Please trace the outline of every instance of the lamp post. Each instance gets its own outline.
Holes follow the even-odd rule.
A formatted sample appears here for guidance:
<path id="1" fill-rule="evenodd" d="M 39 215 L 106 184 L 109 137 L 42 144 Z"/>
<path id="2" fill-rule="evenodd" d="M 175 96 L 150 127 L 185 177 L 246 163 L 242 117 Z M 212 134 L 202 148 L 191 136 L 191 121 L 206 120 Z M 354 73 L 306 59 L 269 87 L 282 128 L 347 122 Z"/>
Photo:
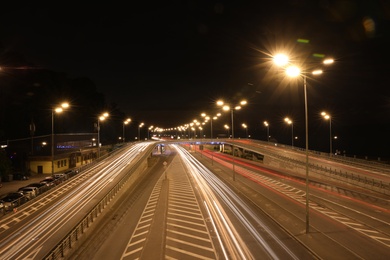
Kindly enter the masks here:
<path id="1" fill-rule="evenodd" d="M 123 122 L 123 129 L 122 142 L 125 142 L 125 125 L 129 124 L 131 121 L 131 120 L 132 119 L 128 118 L 124 121 Z"/>
<path id="2" fill-rule="evenodd" d="M 233 107 L 232 105 L 226 105 L 223 100 L 219 100 L 218 102 L 217 100 L 217 105 L 223 107 L 221 108 L 225 111 L 229 111 L 230 109 L 231 119 L 231 126 L 232 132 L 231 130 L 232 135 L 232 139 L 234 139 L 234 120 L 233 111 L 236 110 L 240 110 L 242 107 L 243 106 L 247 104 L 247 101 L 245 100 L 240 101 L 239 104 Z"/>
<path id="3" fill-rule="evenodd" d="M 213 120 L 219 119 L 218 118 L 221 114 L 222 113 L 217 113 L 216 116 L 210 116 L 205 113 L 201 113 L 201 116 L 205 118 L 205 122 L 211 121 L 210 122 L 210 137 L 212 140 L 213 136 Z"/>
<path id="4" fill-rule="evenodd" d="M 152 131 L 154 126 L 152 124 L 148 129 L 148 141 L 150 138 L 150 131 Z"/>
<path id="5" fill-rule="evenodd" d="M 264 121 L 264 125 L 266 126 L 267 130 L 267 142 L 269 142 L 269 123 L 266 121 Z"/>
<path id="6" fill-rule="evenodd" d="M 140 128 L 143 127 L 144 123 L 143 122 L 139 124 L 138 127 L 138 139 L 140 142 Z"/>
<path id="7" fill-rule="evenodd" d="M 194 131 L 194 139 L 197 139 L 196 128 L 200 126 L 200 122 L 197 121 L 199 120 L 194 119 L 193 122 L 193 126 L 192 130 Z"/>
<path id="8" fill-rule="evenodd" d="M 326 120 L 329 120 L 329 138 L 330 144 L 329 142 L 330 146 L 328 147 L 330 147 L 330 151 L 329 155 L 332 156 L 332 132 L 331 123 L 332 119 L 331 121 L 331 116 L 325 112 L 321 112 L 322 117 Z"/>
<path id="9" fill-rule="evenodd" d="M 244 122 L 242 125 L 243 129 L 244 128 L 246 132 L 246 138 L 248 138 L 248 127 Z"/>
<path id="10" fill-rule="evenodd" d="M 98 158 L 100 158 L 100 149 L 101 145 L 100 144 L 100 121 L 103 121 L 110 115 L 106 112 L 103 113 L 103 114 L 98 117 L 97 127 L 98 135 L 98 144 L 97 142 L 98 148 Z"/>
<path id="11" fill-rule="evenodd" d="M 230 127 L 226 124 L 225 123 L 224 127 L 227 131 L 228 135 L 228 139 L 230 136 L 230 130 L 229 132 Z"/>
<path id="12" fill-rule="evenodd" d="M 291 77 L 295 77 L 299 76 L 303 77 L 304 98 L 305 108 L 305 147 L 305 154 L 306 160 L 305 165 L 306 177 L 305 175 L 306 181 L 305 185 L 306 187 L 306 234 L 309 233 L 309 177 L 309 173 L 308 166 L 309 168 L 308 155 L 308 117 L 307 94 L 307 79 L 306 72 L 302 72 L 298 67 L 291 65 L 285 69 L 287 75 Z M 289 59 L 286 55 L 282 54 L 277 54 L 273 59 L 275 64 L 279 66 L 285 66 L 289 64 Z M 322 62 L 327 65 L 333 63 L 333 59 L 327 59 Z M 322 70 L 311 71 L 313 75 L 317 75 L 322 74 Z"/>
<path id="13" fill-rule="evenodd" d="M 64 111 L 64 109 L 68 108 L 69 106 L 69 105 L 66 101 L 59 106 L 55 108 L 52 108 L 51 114 L 52 118 L 51 126 L 51 163 L 51 173 L 54 174 L 54 113 L 60 113 Z"/>
<path id="14" fill-rule="evenodd" d="M 288 124 L 291 125 L 291 139 L 292 147 L 294 147 L 294 142 L 293 127 L 293 121 L 287 117 L 283 120 Z"/>

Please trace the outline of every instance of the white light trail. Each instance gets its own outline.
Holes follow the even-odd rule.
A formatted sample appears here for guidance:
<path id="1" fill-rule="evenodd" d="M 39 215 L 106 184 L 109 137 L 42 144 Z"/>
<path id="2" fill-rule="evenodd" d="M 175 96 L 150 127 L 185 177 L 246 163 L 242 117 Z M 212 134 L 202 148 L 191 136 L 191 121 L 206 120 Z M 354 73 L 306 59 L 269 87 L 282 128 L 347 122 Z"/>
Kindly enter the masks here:
<path id="1" fill-rule="evenodd" d="M 228 218 L 222 207 L 219 204 L 216 194 L 224 202 L 246 228 L 250 233 L 269 255 L 270 258 L 275 259 L 279 259 L 278 255 L 271 247 L 264 238 L 251 223 L 245 215 L 249 215 L 257 224 L 256 225 L 261 227 L 267 232 L 267 236 L 271 236 L 293 259 L 299 259 L 267 226 L 250 208 L 247 204 L 243 201 L 224 183 L 220 180 L 210 171 L 190 154 L 185 148 L 175 145 L 174 147 L 186 162 L 186 165 L 201 189 L 208 204 L 211 212 L 214 212 L 214 218 L 224 239 L 224 242 L 228 245 L 227 248 L 234 251 L 237 257 L 244 259 L 246 258 L 253 259 L 253 257 L 243 241 Z M 208 201 L 206 198 L 213 198 Z"/>

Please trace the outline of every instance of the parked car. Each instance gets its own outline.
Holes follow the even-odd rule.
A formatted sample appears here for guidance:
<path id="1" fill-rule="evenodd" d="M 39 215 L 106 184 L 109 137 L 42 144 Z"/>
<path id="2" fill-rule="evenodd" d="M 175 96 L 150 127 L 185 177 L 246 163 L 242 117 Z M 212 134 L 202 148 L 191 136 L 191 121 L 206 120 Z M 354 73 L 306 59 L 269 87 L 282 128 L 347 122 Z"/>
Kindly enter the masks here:
<path id="1" fill-rule="evenodd" d="M 28 198 L 21 192 L 11 192 L 13 193 L 9 193 L 4 197 L 0 199 L 2 200 L 4 205 L 4 209 L 7 211 L 13 210 L 14 208 L 19 206 L 23 204 L 28 201 Z"/>
<path id="2" fill-rule="evenodd" d="M 38 188 L 38 194 L 40 194 L 48 190 L 49 188 L 48 184 L 46 183 L 39 182 L 35 183 L 31 183 L 26 186 L 29 187 L 34 187 Z"/>
<path id="3" fill-rule="evenodd" d="M 53 177 L 46 177 L 46 178 L 40 181 L 40 183 L 45 183 L 50 187 L 56 186 L 55 185 L 59 182 Z"/>
<path id="4" fill-rule="evenodd" d="M 56 173 L 55 175 L 54 173 L 54 177 L 57 181 L 61 181 L 59 182 L 66 180 L 68 177 L 68 175 L 64 173 Z"/>
<path id="5" fill-rule="evenodd" d="M 19 191 L 23 192 L 24 195 L 30 200 L 36 197 L 39 193 L 39 191 L 37 187 L 31 187 L 27 186 L 25 187 L 19 188 L 18 191 L 21 192 Z"/>

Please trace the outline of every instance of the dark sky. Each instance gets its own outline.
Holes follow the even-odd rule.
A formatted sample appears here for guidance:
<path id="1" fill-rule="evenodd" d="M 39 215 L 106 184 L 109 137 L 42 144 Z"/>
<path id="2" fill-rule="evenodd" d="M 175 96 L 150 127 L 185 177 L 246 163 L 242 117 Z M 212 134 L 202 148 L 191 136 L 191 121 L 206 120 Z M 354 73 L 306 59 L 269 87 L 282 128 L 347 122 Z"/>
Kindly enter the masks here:
<path id="1" fill-rule="evenodd" d="M 36 66 L 66 73 L 72 78 L 87 77 L 94 81 L 98 90 L 106 96 L 108 102 L 115 102 L 121 110 L 136 120 L 163 127 L 174 127 L 191 121 L 204 111 L 210 113 L 214 112 L 216 99 L 222 98 L 233 103 L 242 98 L 248 99 L 248 107 L 236 114 L 237 125 L 245 121 L 253 135 L 264 135 L 263 120 L 271 122 L 271 130 L 281 142 L 289 143 L 288 134 L 289 128 L 282 122 L 285 115 L 293 118 L 295 131 L 303 141 L 304 119 L 303 80 L 288 80 L 271 65 L 270 57 L 281 49 L 285 50 L 308 69 L 320 62 L 311 54 L 318 53 L 334 58 L 336 62 L 319 78 L 308 77 L 308 95 L 310 130 L 314 145 L 327 139 L 328 124 L 318 115 L 321 110 L 325 110 L 332 115 L 333 134 L 345 140 L 342 149 L 369 150 L 372 155 L 390 154 L 386 148 L 389 144 L 390 96 L 389 86 L 390 2 L 377 0 L 345 1 L 308 0 L 268 1 L 250 1 L 145 1 L 145 4 L 104 2 L 91 4 L 53 3 L 39 5 L 34 2 L 1 8 L 0 15 L 0 41 L 11 50 L 19 52 Z M 309 44 L 298 43 L 296 39 L 309 39 Z M 229 117 L 222 119 L 229 124 Z"/>

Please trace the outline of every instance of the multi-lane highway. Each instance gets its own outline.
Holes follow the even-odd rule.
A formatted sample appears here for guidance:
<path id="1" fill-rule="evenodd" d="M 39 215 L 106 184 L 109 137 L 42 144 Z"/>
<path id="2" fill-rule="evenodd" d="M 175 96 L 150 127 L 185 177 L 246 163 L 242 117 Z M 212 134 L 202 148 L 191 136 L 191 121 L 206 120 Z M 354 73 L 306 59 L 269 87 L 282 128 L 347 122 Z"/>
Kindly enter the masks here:
<path id="1" fill-rule="evenodd" d="M 187 147 L 190 153 L 179 149 L 175 158 L 159 180 L 161 182 L 153 192 L 147 192 L 144 203 L 129 207 L 129 213 L 120 224 L 122 228 L 111 235 L 129 242 L 117 248 L 118 243 L 111 239 L 106 239 L 103 244 L 92 243 L 75 257 L 85 256 L 105 260 L 108 252 L 115 259 L 148 259 L 152 256 L 163 258 L 185 259 L 189 258 L 216 259 L 234 258 L 241 259 L 255 258 L 260 255 L 262 259 L 343 258 L 379 259 L 387 256 L 390 245 L 389 200 L 357 188 L 339 184 L 332 181 L 310 181 L 310 232 L 305 234 L 305 180 L 298 176 L 244 160 L 206 149 L 202 151 L 196 146 Z M 205 239 L 214 238 L 213 245 L 201 246 L 193 242 L 201 240 L 194 232 L 193 219 L 201 220 L 202 224 L 196 224 L 207 234 L 207 229 L 203 230 L 205 222 L 210 224 L 209 232 Z M 170 213 L 171 205 L 178 202 L 182 204 L 171 217 Z M 177 239 L 172 239 L 170 235 L 175 228 L 179 229 Z M 171 187 L 179 178 L 181 189 Z M 151 211 L 149 207 L 151 202 L 160 205 Z M 197 212 L 196 217 L 188 216 L 193 208 Z M 198 196 L 197 202 L 192 202 L 194 191 Z M 207 211 L 202 214 L 198 212 L 199 206 Z M 237 177 L 233 182 L 233 168 Z M 191 231 L 183 223 L 192 225 Z M 170 221 L 178 222 L 177 226 L 170 224 Z M 147 220 L 142 217 L 146 211 Z M 139 215 L 133 214 L 138 209 Z M 137 225 L 131 223 L 139 220 Z M 89 248 L 100 248 L 93 251 Z M 122 252 L 116 255 L 112 252 Z M 186 181 L 184 186 L 183 177 Z M 188 185 L 192 183 L 191 189 Z"/>
<path id="2" fill-rule="evenodd" d="M 113 155 L 108 159 L 102 161 L 63 184 L 32 201 L 18 208 L 17 212 L 5 215 L 0 221 L 0 259 L 43 259 L 61 240 L 84 216 L 103 196 L 109 192 L 114 184 L 121 178 L 128 168 L 134 166 L 136 162 L 142 158 L 143 151 L 151 144 L 148 143 L 140 143 Z"/>
<path id="3" fill-rule="evenodd" d="M 200 150 L 198 145 L 166 145 L 164 154 L 155 148 L 155 142 L 133 144 L 91 167 L 44 196 L 27 204 L 14 213 L 0 219 L 0 259 L 58 259 L 63 257 L 73 259 L 231 259 L 326 259 L 331 258 L 356 259 L 381 259 L 389 256 L 390 242 L 390 217 L 389 196 L 381 194 L 355 186 L 321 178 L 310 179 L 310 231 L 305 233 L 305 181 L 300 174 L 261 163 L 232 157 L 212 149 Z M 63 241 L 71 231 L 117 184 L 125 176 L 132 176 L 133 180 L 124 182 L 121 189 L 115 189 L 115 197 L 110 204 L 103 199 L 106 208 L 93 215 L 93 222 L 71 245 Z M 274 151 L 270 153 L 288 153 L 290 158 L 302 156 L 291 151 Z M 148 157 L 148 166 L 139 166 Z M 359 167 L 353 166 L 361 174 L 366 174 Z M 130 172 L 137 165 L 139 172 Z M 340 165 L 333 167 L 352 167 Z"/>

